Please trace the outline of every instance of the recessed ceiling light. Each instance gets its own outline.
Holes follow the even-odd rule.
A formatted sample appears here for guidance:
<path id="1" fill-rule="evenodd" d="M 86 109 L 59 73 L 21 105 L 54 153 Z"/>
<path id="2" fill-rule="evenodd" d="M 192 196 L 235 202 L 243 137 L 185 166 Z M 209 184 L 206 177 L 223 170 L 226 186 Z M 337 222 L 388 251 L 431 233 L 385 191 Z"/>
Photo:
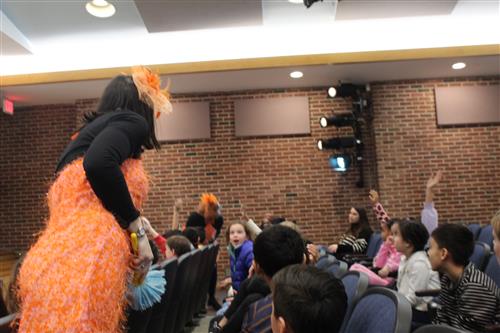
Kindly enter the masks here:
<path id="1" fill-rule="evenodd" d="M 114 15 L 116 11 L 114 5 L 113 5 L 105 0 L 93 0 L 88 2 L 87 1 L 86 8 L 87 12 L 92 15 L 101 18 L 106 18 L 110 17 Z"/>
<path id="2" fill-rule="evenodd" d="M 466 64 L 462 62 L 457 62 L 459 63 L 454 63 L 452 66 L 453 69 L 457 70 L 462 69 L 466 67 Z"/>
<path id="3" fill-rule="evenodd" d="M 296 4 L 302 4 L 303 2 L 303 0 L 287 0 L 290 2 Z"/>
<path id="4" fill-rule="evenodd" d="M 296 79 L 301 78 L 303 77 L 303 73 L 300 71 L 295 71 L 290 73 L 290 77 Z"/>

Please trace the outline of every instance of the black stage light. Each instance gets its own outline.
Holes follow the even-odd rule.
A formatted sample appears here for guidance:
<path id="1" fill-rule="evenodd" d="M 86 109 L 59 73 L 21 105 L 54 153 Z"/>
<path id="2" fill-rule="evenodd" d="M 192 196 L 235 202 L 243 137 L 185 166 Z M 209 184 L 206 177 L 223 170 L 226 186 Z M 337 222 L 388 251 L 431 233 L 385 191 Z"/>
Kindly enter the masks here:
<path id="1" fill-rule="evenodd" d="M 321 139 L 317 141 L 317 146 L 319 150 L 332 149 L 352 148 L 362 144 L 361 140 L 354 137 L 341 137 L 337 138 L 333 138 L 325 140 Z"/>
<path id="2" fill-rule="evenodd" d="M 354 126 L 356 121 L 356 120 L 353 114 L 349 112 L 345 113 L 342 113 L 335 115 L 331 117 L 321 117 L 320 120 L 320 126 L 324 128 L 328 126 L 344 127 L 349 126 Z"/>
<path id="3" fill-rule="evenodd" d="M 328 97 L 332 98 L 339 97 L 356 97 L 360 92 L 360 87 L 350 83 L 342 83 L 341 85 L 329 87 L 327 93 L 328 91 Z"/>
<path id="4" fill-rule="evenodd" d="M 330 155 L 329 162 L 331 167 L 336 171 L 341 172 L 345 172 L 350 166 L 352 161 L 350 155 L 346 154 L 336 154 L 331 156 Z"/>

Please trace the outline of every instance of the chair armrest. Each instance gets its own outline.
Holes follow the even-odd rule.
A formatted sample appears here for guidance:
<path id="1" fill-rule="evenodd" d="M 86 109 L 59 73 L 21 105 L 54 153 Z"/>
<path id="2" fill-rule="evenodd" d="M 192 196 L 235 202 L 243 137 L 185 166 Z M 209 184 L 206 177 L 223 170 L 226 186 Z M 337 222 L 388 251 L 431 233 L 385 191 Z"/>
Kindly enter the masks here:
<path id="1" fill-rule="evenodd" d="M 430 290 L 424 290 L 416 291 L 415 294 L 418 297 L 429 297 L 427 296 L 433 297 L 438 296 L 440 291 L 439 289 L 432 289 Z"/>

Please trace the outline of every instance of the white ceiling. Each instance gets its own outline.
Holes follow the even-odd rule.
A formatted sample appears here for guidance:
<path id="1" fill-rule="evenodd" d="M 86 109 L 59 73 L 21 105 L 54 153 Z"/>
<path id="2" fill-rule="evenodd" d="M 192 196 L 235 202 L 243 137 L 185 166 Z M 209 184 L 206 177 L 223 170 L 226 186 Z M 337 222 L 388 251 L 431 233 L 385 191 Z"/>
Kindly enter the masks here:
<path id="1" fill-rule="evenodd" d="M 311 87 L 322 87 L 337 83 L 338 81 L 358 83 L 405 79 L 442 78 L 446 77 L 488 75 L 500 75 L 500 56 L 484 56 L 406 61 L 313 66 L 285 68 L 247 70 L 173 75 L 163 78 L 164 82 L 170 79 L 172 93 L 192 93 L 234 91 L 260 89 Z M 17 106 L 40 104 L 72 103 L 78 99 L 96 98 L 100 96 L 108 80 L 92 80 L 86 81 L 62 83 L 5 87 L 1 89 L 4 96 L 14 101 Z M 461 60 L 468 65 L 465 69 L 458 71 L 451 68 L 452 64 Z M 300 79 L 290 79 L 289 73 L 295 70 L 300 70 L 304 73 L 304 77 Z"/>
<path id="2" fill-rule="evenodd" d="M 303 4 L 293 4 L 286 0 L 202 0 L 126 1 L 110 0 L 116 7 L 116 15 L 107 19 L 92 18 L 85 10 L 85 0 L 36 0 L 24 1 L 0 0 L 0 10 L 27 40 L 32 54 L 14 55 L 14 40 L 23 43 L 22 36 L 0 44 L 0 75 L 10 75 L 130 66 L 137 64 L 153 65 L 203 61 L 348 52 L 358 52 L 492 44 L 500 43 L 500 21 L 499 0 L 342 0 L 337 7 L 334 0 L 318 2 L 307 10 Z M 0 21 L 0 30 L 5 36 L 5 20 Z"/>

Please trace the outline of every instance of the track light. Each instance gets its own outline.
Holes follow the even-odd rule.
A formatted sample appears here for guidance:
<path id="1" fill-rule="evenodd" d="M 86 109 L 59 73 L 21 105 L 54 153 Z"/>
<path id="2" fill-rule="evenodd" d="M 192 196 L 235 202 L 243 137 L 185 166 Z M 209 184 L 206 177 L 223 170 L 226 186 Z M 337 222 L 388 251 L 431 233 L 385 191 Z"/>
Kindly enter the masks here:
<path id="1" fill-rule="evenodd" d="M 339 97 L 355 97 L 359 95 L 360 91 L 360 87 L 353 84 L 347 83 L 343 83 L 337 86 L 333 86 L 328 88 L 328 97 L 332 98 Z"/>
<path id="2" fill-rule="evenodd" d="M 311 7 L 314 3 L 320 1 L 322 2 L 324 0 L 304 0 L 304 4 L 307 8 Z"/>
<path id="3" fill-rule="evenodd" d="M 362 144 L 361 140 L 354 137 L 341 137 L 339 138 L 333 138 L 325 140 L 321 139 L 317 141 L 317 148 L 320 150 L 331 149 L 335 149 L 352 148 Z"/>
<path id="4" fill-rule="evenodd" d="M 350 155 L 346 154 L 338 154 L 330 156 L 329 161 L 330 166 L 336 171 L 341 172 L 345 172 L 350 167 L 352 160 Z"/>
<path id="5" fill-rule="evenodd" d="M 320 126 L 324 128 L 328 126 L 344 127 L 349 126 L 354 126 L 356 121 L 356 120 L 353 114 L 348 112 L 349 113 L 343 113 L 329 117 L 321 117 L 320 120 Z"/>

